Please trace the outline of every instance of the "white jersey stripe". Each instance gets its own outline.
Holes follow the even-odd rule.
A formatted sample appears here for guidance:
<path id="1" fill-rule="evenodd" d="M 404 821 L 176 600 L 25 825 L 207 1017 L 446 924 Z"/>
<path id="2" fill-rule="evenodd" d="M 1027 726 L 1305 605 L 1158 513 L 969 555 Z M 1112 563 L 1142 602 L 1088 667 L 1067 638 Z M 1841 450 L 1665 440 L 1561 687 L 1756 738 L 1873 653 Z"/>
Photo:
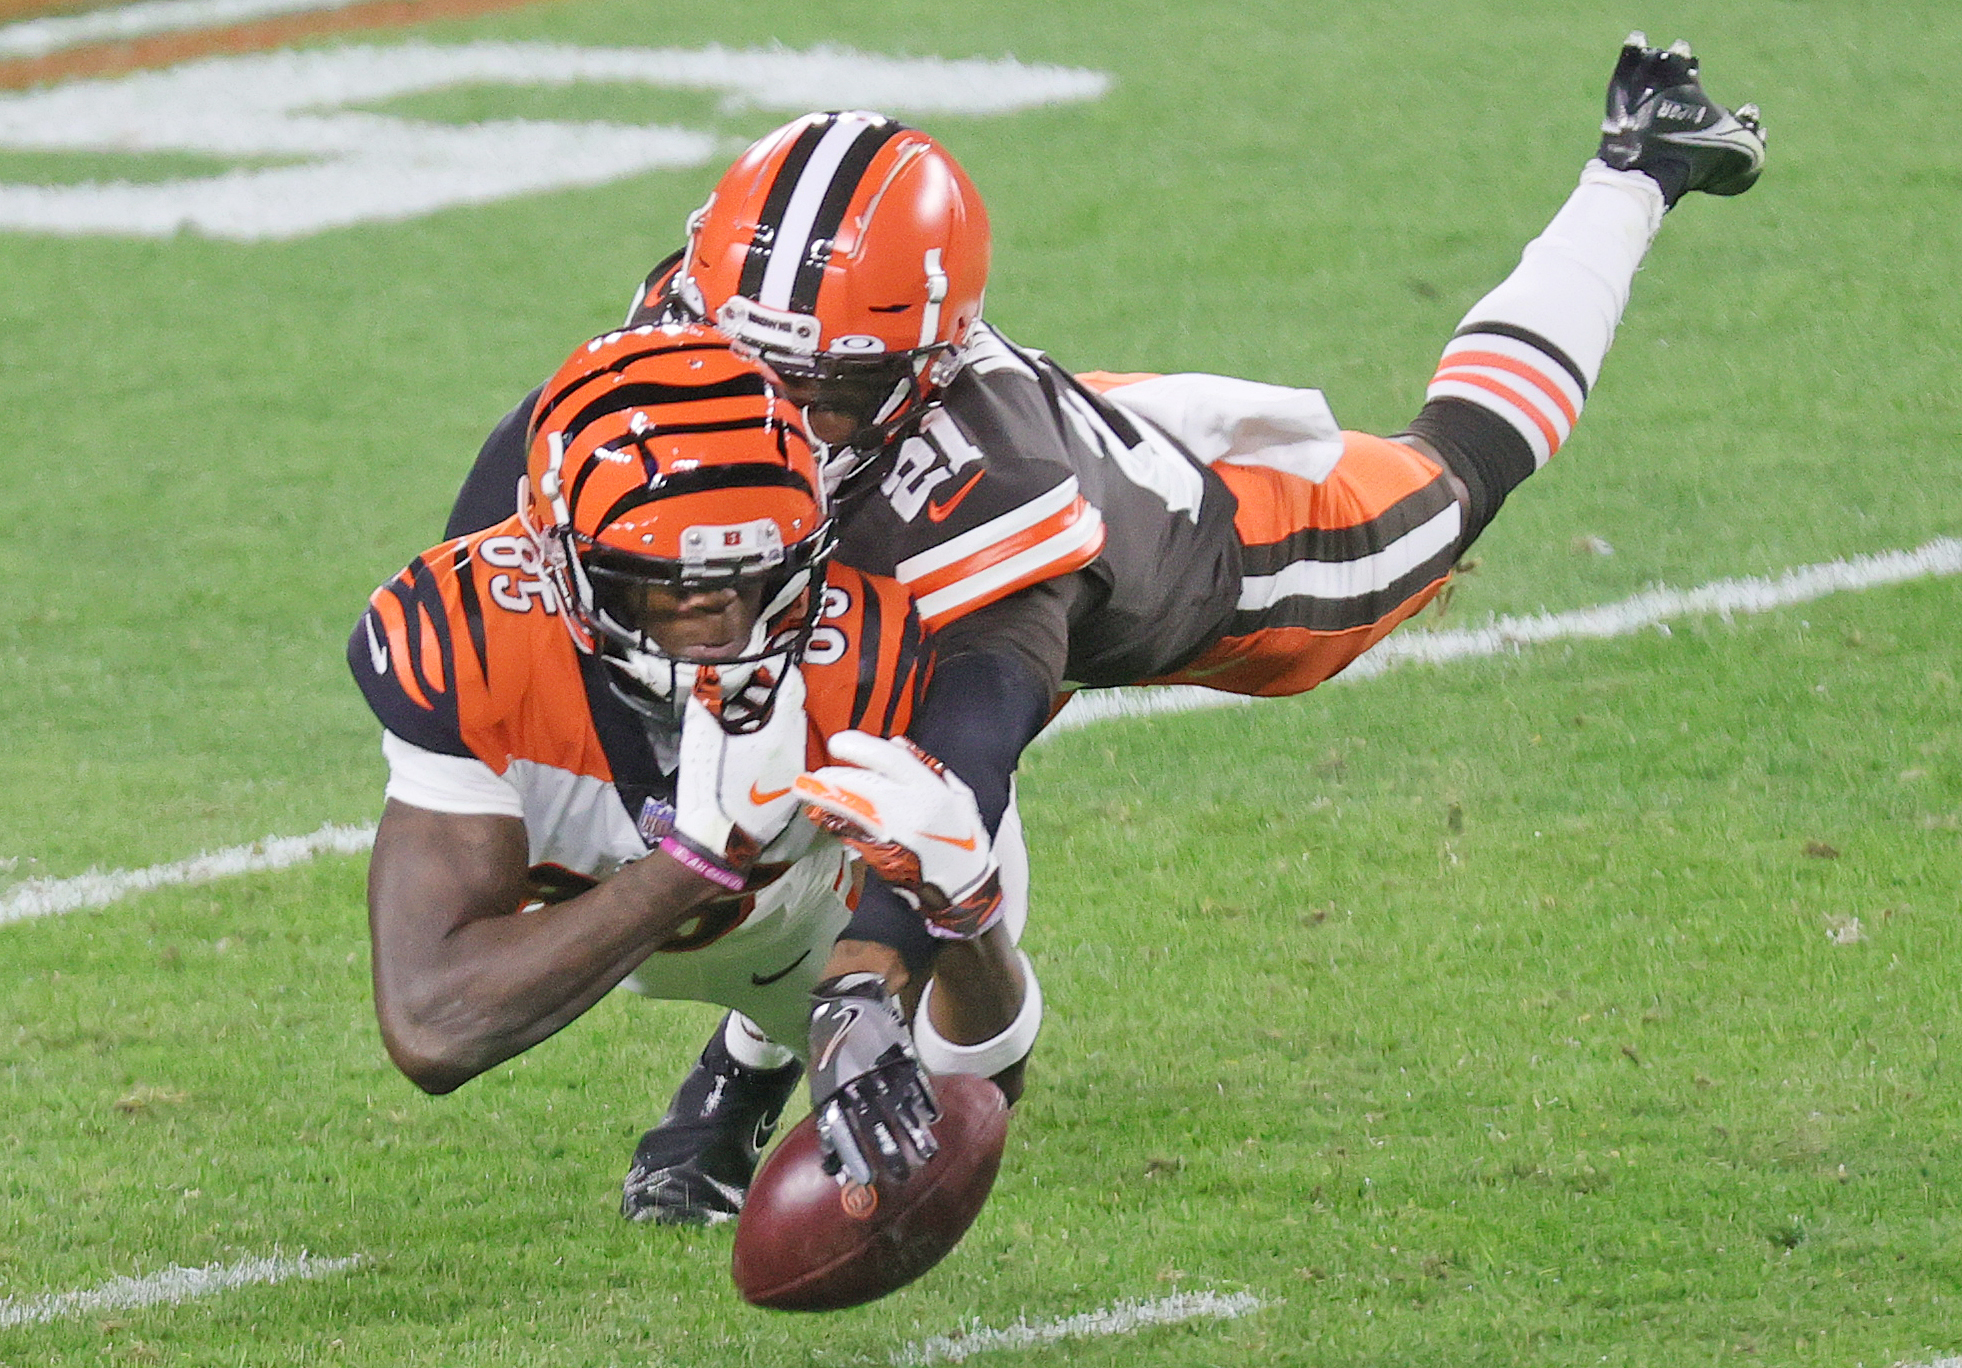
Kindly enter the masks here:
<path id="1" fill-rule="evenodd" d="M 813 223 L 844 157 L 859 138 L 874 126 L 874 120 L 864 113 L 852 112 L 838 115 L 834 124 L 823 135 L 803 170 L 786 207 L 759 293 L 759 303 L 771 308 L 788 309 L 797 272 L 807 252 Z"/>
<path id="2" fill-rule="evenodd" d="M 1051 537 L 986 569 L 919 598 L 914 605 L 923 622 L 931 628 L 940 626 L 947 616 L 962 607 L 986 599 L 1018 581 L 1040 578 L 1039 572 L 1049 565 L 1072 560 L 1076 554 L 1097 543 L 1104 533 L 1100 512 L 1086 503 L 1082 515 Z"/>
<path id="3" fill-rule="evenodd" d="M 1245 578 L 1237 608 L 1241 611 L 1263 610 L 1287 597 L 1309 597 L 1330 600 L 1347 599 L 1382 590 L 1455 543 L 1461 532 L 1461 511 L 1455 502 L 1424 523 L 1369 557 L 1337 562 L 1297 561 L 1273 575 Z"/>
<path id="4" fill-rule="evenodd" d="M 1036 498 L 971 530 L 898 563 L 893 576 L 908 585 L 1033 527 L 1067 508 L 1078 499 L 1079 481 L 1073 475 Z"/>

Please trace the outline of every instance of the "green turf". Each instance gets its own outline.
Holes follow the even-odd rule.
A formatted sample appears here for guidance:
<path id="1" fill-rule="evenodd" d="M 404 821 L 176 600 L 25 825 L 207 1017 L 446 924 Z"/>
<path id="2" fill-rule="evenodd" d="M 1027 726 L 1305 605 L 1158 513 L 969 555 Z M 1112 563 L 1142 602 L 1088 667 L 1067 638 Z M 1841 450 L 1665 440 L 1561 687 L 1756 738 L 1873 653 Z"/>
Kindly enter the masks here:
<path id="1" fill-rule="evenodd" d="M 1038 881 L 1032 945 L 1044 969 L 1052 1013 L 998 1195 L 960 1252 L 922 1285 L 869 1309 L 815 1321 L 745 1311 L 726 1286 L 727 1238 L 628 1229 L 609 1213 L 618 1169 L 709 1013 L 612 1001 L 556 1039 L 448 1100 L 425 1100 L 386 1067 L 368 1019 L 357 860 L 160 896 L 11 933 L 18 979 L 0 1027 L 10 1046 L 0 1290 L 17 1295 L 278 1248 L 375 1259 L 339 1280 L 12 1332 L 0 1362 L 80 1362 L 142 1342 L 163 1361 L 315 1362 L 337 1338 L 351 1363 L 777 1363 L 869 1359 L 972 1318 L 997 1325 L 1198 1286 L 1284 1299 L 1252 1319 L 1070 1351 L 1073 1363 L 1685 1363 L 1749 1347 L 1763 1363 L 1891 1362 L 1962 1341 L 1953 1133 L 1962 1120 L 1946 1075 L 1962 833 L 1962 698 L 1924 626 L 1954 601 L 1949 587 L 1926 584 L 1638 640 L 1392 676 L 1313 699 L 1073 733 L 1034 755 L 1025 784 Z"/>
<path id="2" fill-rule="evenodd" d="M 713 1014 L 609 1002 L 561 1038 L 446 1101 L 423 1100 L 386 1066 L 368 1018 L 358 859 L 178 892 L 0 932 L 0 1298 L 280 1249 L 373 1259 L 346 1277 L 0 1334 L 0 1363 L 878 1363 L 909 1339 L 1205 1286 L 1278 1301 L 1253 1318 L 1050 1353 L 1092 1363 L 1894 1363 L 1961 1351 L 1948 977 L 1962 868 L 1962 761 L 1952 579 L 1645 637 L 1329 688 L 1307 700 L 1075 734 L 1034 756 L 1024 786 L 1039 881 L 1034 932 L 1053 1011 L 1000 1194 L 956 1257 L 919 1288 L 869 1310 L 814 1322 L 745 1312 L 726 1288 L 727 1240 L 626 1230 L 609 1213 L 618 1168 Z M 988 194 L 998 243 L 990 317 L 1079 367 L 1217 370 L 1324 387 L 1348 424 L 1391 431 L 1413 412 L 1443 339 L 1556 207 L 1591 145 L 1602 78 L 1627 27 L 1695 38 L 1718 97 L 1761 101 L 1774 136 L 1765 182 L 1738 203 L 1690 202 L 1667 223 L 1577 436 L 1482 540 L 1443 625 L 1907 545 L 1962 528 L 1955 468 L 1958 119 L 1948 91 L 1962 36 L 1943 5 L 1280 5 L 672 6 L 578 0 L 421 32 L 610 44 L 840 44 L 893 55 L 1014 56 L 1112 71 L 1106 100 L 1004 117 L 932 121 Z M 703 169 L 270 245 L 0 236 L 0 458 L 16 493 L 0 555 L 0 886 L 372 817 L 382 767 L 339 652 L 368 589 L 431 540 L 482 431 L 584 335 L 609 323 L 714 178 Z M 434 93 L 381 107 L 406 117 L 667 120 L 741 139 L 779 116 L 603 88 Z M 113 160 L 31 157 L 0 163 L 4 177 L 100 178 Z"/>

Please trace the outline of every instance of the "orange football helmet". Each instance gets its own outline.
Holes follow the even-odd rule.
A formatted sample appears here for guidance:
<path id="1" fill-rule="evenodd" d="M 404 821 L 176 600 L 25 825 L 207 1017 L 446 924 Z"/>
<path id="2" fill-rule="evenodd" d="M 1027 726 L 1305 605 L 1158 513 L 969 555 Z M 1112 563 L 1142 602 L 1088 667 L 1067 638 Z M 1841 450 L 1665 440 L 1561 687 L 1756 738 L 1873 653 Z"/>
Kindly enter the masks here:
<path id="1" fill-rule="evenodd" d="M 813 625 L 834 537 L 822 480 L 797 413 L 767 371 L 710 328 L 693 324 L 646 325 L 603 335 L 581 346 L 544 387 L 533 410 L 521 517 L 540 552 L 576 645 L 606 663 L 615 692 L 643 714 L 677 717 L 702 670 L 713 664 L 724 726 L 736 731 L 761 726 L 788 667 L 800 659 Z M 664 650 L 646 625 L 650 590 L 669 601 L 731 587 L 757 610 L 747 643 L 706 660 Z"/>
<path id="2" fill-rule="evenodd" d="M 884 447 L 958 369 L 961 345 L 981 311 L 992 245 L 985 205 L 962 168 L 933 137 L 874 112 L 851 111 L 807 114 L 759 140 L 725 173 L 708 202 L 689 219 L 687 247 L 668 285 L 669 297 L 680 309 L 714 325 L 757 355 L 818 406 L 849 415 L 859 428 L 849 443 L 819 450 L 831 486 Z"/>

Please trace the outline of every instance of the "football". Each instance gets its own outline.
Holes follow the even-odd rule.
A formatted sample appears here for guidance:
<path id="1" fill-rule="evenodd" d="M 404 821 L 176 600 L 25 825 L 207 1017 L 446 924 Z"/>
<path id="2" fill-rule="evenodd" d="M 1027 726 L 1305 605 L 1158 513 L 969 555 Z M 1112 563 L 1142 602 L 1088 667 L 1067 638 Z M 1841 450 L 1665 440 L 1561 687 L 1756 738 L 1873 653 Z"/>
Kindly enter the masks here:
<path id="1" fill-rule="evenodd" d="M 752 1305 L 780 1310 L 831 1311 L 867 1303 L 900 1288 L 930 1270 L 955 1247 L 984 1205 L 1000 1166 L 1006 1143 L 1008 1108 L 1001 1090 L 984 1078 L 958 1075 L 934 1076 L 933 1086 L 944 1115 L 932 1128 L 941 1149 L 901 1184 L 882 1177 L 869 1189 L 824 1172 L 814 1117 L 808 1116 L 792 1128 L 758 1171 L 738 1219 L 732 1263 L 732 1277 L 741 1296 Z"/>

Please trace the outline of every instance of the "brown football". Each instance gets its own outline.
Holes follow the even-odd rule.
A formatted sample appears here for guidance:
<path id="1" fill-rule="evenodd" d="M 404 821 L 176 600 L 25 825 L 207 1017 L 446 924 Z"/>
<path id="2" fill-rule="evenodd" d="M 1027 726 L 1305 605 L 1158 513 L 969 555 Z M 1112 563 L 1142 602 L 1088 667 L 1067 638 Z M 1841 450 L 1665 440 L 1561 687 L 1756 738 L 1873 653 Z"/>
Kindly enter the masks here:
<path id="1" fill-rule="evenodd" d="M 742 1298 L 757 1306 L 780 1310 L 833 1311 L 870 1302 L 903 1286 L 930 1270 L 955 1247 L 984 1205 L 998 1171 L 1006 1143 L 1008 1108 L 1001 1090 L 984 1078 L 942 1074 L 931 1081 L 944 1115 L 933 1127 L 939 1152 L 901 1184 L 882 1177 L 871 1189 L 842 1182 L 823 1170 L 814 1117 L 807 1116 L 788 1133 L 758 1171 L 742 1209 L 735 1236 L 731 1275 Z"/>

